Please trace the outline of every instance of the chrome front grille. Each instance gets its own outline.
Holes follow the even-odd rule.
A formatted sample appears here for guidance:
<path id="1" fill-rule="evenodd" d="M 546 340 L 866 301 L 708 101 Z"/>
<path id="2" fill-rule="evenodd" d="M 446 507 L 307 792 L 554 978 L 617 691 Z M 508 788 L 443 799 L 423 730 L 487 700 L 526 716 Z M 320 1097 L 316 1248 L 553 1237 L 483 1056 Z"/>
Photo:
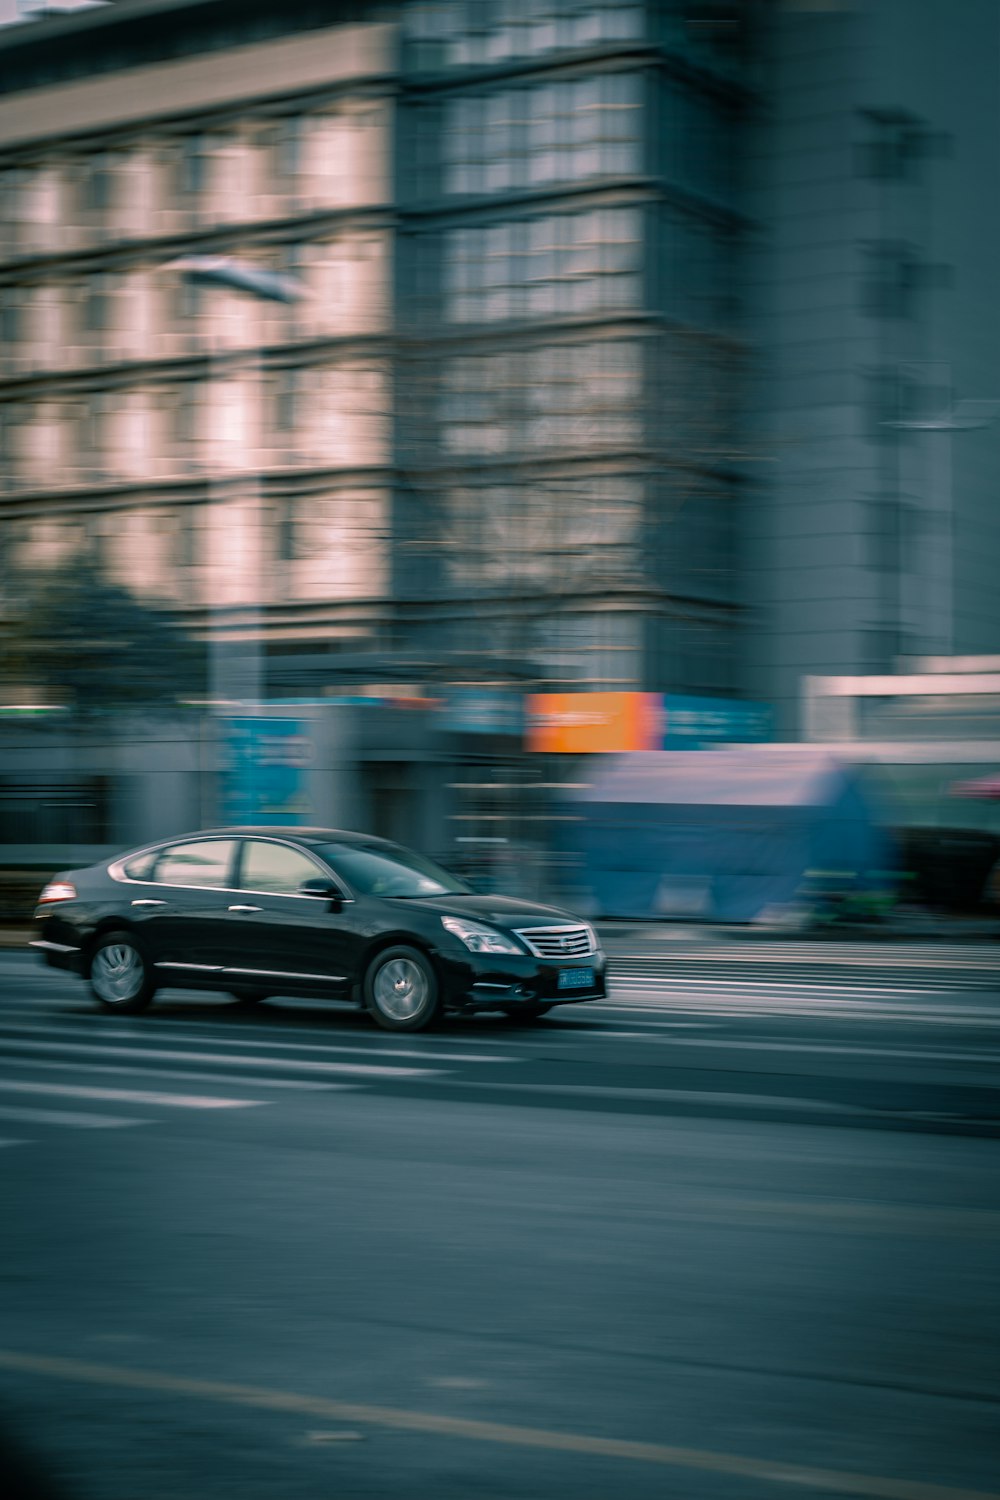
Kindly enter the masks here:
<path id="1" fill-rule="evenodd" d="M 566 958 L 583 956 L 593 952 L 589 931 L 585 928 L 576 926 L 557 926 L 517 930 L 517 936 L 521 938 L 534 956 L 545 958 Z"/>

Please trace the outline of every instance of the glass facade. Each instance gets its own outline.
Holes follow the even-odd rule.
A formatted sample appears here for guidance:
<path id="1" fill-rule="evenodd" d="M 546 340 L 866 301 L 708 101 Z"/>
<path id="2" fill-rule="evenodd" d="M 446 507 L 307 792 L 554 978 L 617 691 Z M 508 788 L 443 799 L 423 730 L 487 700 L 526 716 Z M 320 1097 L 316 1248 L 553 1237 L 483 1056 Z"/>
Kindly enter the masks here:
<path id="1" fill-rule="evenodd" d="M 641 303 L 642 213 L 639 208 L 606 208 L 573 213 L 567 212 L 485 226 L 451 230 L 445 238 L 445 315 L 454 323 L 488 323 L 512 319 L 561 317 L 637 306 Z"/>
<path id="2" fill-rule="evenodd" d="M 603 176 L 633 175 L 642 170 L 642 79 L 631 73 L 605 73 L 587 77 L 557 80 L 449 99 L 445 114 L 443 191 L 450 195 L 480 195 L 541 188 Z"/>
<path id="3" fill-rule="evenodd" d="M 643 366 L 641 341 L 609 340 L 591 344 L 561 344 L 524 351 L 467 355 L 450 360 L 444 370 L 440 408 L 441 444 L 447 453 L 464 456 L 516 455 L 561 450 L 584 454 L 596 449 L 631 447 L 642 441 Z"/>
<path id="4" fill-rule="evenodd" d="M 620 0 L 523 0 L 432 0 L 409 7 L 404 17 L 414 68 L 430 70 L 487 66 L 516 60 L 541 58 L 561 50 L 590 48 L 638 40 L 645 34 L 647 6 Z"/>

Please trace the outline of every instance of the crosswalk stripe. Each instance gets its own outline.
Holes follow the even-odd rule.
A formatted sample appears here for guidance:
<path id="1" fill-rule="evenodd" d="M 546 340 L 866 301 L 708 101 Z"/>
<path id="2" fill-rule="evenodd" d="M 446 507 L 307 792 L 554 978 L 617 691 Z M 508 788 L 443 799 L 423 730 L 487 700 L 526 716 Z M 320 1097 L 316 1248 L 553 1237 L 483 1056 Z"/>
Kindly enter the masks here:
<path id="1" fill-rule="evenodd" d="M 143 1047 L 107 1047 L 96 1044 L 34 1040 L 7 1040 L 4 1045 L 10 1050 L 23 1053 L 56 1052 L 113 1057 L 189 1062 L 202 1057 L 218 1064 L 256 1068 L 276 1068 L 361 1077 L 435 1077 L 441 1070 L 328 1062 L 306 1059 L 279 1059 L 230 1053 L 178 1051 Z"/>
<path id="2" fill-rule="evenodd" d="M 806 1016 L 816 1019 L 846 1019 L 877 1023 L 902 1020 L 936 1025 L 972 1026 L 993 1030 L 1000 1026 L 1000 1019 L 978 1011 L 945 1011 L 938 1007 L 892 1006 L 858 1002 L 832 1003 L 816 997 L 804 997 L 797 1003 L 790 999 L 781 1004 L 766 1005 L 749 999 L 744 1004 L 734 995 L 720 995 L 713 1000 L 704 998 L 697 1002 L 688 997 L 666 996 L 641 1001 L 637 995 L 626 992 L 624 997 L 599 1006 L 600 1014 L 643 1016 L 662 1013 L 745 1018 L 749 1016 L 794 1017 Z"/>
<path id="3" fill-rule="evenodd" d="M 50 1095 L 88 1099 L 143 1103 L 169 1107 L 200 1109 L 218 1109 L 255 1107 L 263 1105 L 266 1101 L 250 1099 L 179 1094 L 142 1090 L 7 1080 L 0 1080 L 0 1091 Z"/>
<path id="4" fill-rule="evenodd" d="M 654 1102 L 739 1105 L 755 1108 L 782 1109 L 828 1114 L 872 1115 L 883 1112 L 864 1107 L 789 1096 L 629 1086 L 499 1082 L 478 1080 L 446 1079 L 443 1086 L 458 1089 L 472 1089 L 484 1093 L 502 1092 L 532 1095 L 632 1099 Z"/>
<path id="5" fill-rule="evenodd" d="M 984 1067 L 1000 1066 L 1000 1053 L 987 1053 L 975 1051 L 951 1052 L 941 1051 L 934 1047 L 921 1048 L 899 1048 L 874 1046 L 713 1038 L 706 1039 L 662 1037 L 646 1039 L 667 1046 L 709 1046 L 713 1051 L 728 1050 L 829 1054 L 851 1056 L 892 1057 L 902 1059 L 916 1059 L 937 1062 L 945 1061 L 973 1063 Z"/>
<path id="6" fill-rule="evenodd" d="M 632 987 L 660 989 L 683 989 L 698 993 L 728 987 L 751 993 L 761 992 L 778 993 L 791 990 L 806 992 L 819 991 L 836 991 L 846 995 L 871 997 L 930 996 L 957 992 L 953 989 L 903 984 L 894 986 L 847 984 L 831 978 L 793 979 L 758 978 L 750 976 L 708 976 L 680 974 L 660 975 L 646 973 L 628 974 L 613 973 L 609 977 L 609 987 L 615 988 L 622 984 Z"/>
<path id="7" fill-rule="evenodd" d="M 416 1058 L 468 1062 L 498 1063 L 513 1060 L 505 1057 L 473 1053 L 448 1053 L 425 1051 L 418 1048 L 407 1049 L 337 1043 L 321 1043 L 262 1040 L 242 1036 L 242 1029 L 236 1041 L 241 1048 L 271 1051 L 359 1054 L 366 1056 Z M 0 1045 L 6 1033 L 43 1035 L 51 1038 L 55 1028 L 63 1029 L 64 1017 L 49 1023 L 0 1020 Z M 85 1030 L 87 1034 L 116 1039 L 137 1040 L 137 1030 L 104 1026 L 100 1017 L 72 1019 L 70 1025 Z M 194 1042 L 204 1044 L 208 1041 L 221 1039 L 207 1037 L 204 1032 L 184 1032 L 168 1029 L 162 1025 L 157 1034 L 176 1042 Z"/>
<path id="8" fill-rule="evenodd" d="M 145 1120 L 107 1115 L 20 1107 L 0 1106 L 0 1120 L 8 1120 L 16 1122 L 61 1125 L 71 1125 L 78 1128 L 118 1128 L 135 1126 L 150 1122 Z"/>
<path id="9" fill-rule="evenodd" d="M 117 1064 L 101 1064 L 60 1061 L 48 1058 L 31 1057 L 5 1058 L 5 1067 L 67 1071 L 78 1074 L 82 1065 L 86 1067 L 88 1074 L 140 1076 L 167 1079 L 174 1081 L 193 1081 L 245 1088 L 248 1081 L 247 1077 L 215 1073 L 210 1071 L 195 1071 Z M 316 1092 L 335 1092 L 355 1091 L 363 1085 L 357 1083 L 335 1082 L 321 1082 L 293 1079 L 253 1078 L 255 1088 L 270 1090 L 290 1090 Z"/>

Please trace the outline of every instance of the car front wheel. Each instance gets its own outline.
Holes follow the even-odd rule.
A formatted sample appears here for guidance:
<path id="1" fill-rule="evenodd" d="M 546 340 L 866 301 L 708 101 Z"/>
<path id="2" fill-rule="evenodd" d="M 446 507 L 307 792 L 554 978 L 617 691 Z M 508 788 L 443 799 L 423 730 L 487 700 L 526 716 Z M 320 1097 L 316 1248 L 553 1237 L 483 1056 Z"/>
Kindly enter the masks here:
<path id="1" fill-rule="evenodd" d="M 427 958 L 419 950 L 406 946 L 397 946 L 379 953 L 372 962 L 365 977 L 364 993 L 366 1006 L 377 1024 L 384 1029 L 396 1031 L 421 1031 L 431 1026 L 439 1014 L 440 1000 L 437 978 Z"/>
<path id="2" fill-rule="evenodd" d="M 91 952 L 88 975 L 91 991 L 100 1005 L 106 1009 L 122 1013 L 135 1013 L 146 1009 L 152 1001 L 156 988 L 151 965 L 132 935 L 124 932 L 110 932 L 100 936 Z"/>

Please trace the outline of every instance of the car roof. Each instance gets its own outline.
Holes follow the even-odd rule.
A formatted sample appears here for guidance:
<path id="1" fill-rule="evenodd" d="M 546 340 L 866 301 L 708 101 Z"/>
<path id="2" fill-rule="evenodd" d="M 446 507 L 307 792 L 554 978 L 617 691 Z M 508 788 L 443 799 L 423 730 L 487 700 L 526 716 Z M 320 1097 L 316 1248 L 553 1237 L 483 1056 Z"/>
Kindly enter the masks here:
<path id="1" fill-rule="evenodd" d="M 277 824 L 220 827 L 198 831 L 184 837 L 190 838 L 231 835 L 247 837 L 265 837 L 291 839 L 305 844 L 342 843 L 385 845 L 391 847 L 391 841 L 364 832 Z"/>

